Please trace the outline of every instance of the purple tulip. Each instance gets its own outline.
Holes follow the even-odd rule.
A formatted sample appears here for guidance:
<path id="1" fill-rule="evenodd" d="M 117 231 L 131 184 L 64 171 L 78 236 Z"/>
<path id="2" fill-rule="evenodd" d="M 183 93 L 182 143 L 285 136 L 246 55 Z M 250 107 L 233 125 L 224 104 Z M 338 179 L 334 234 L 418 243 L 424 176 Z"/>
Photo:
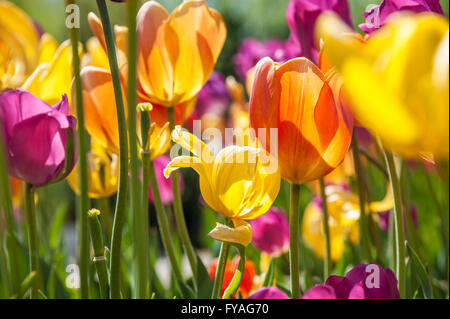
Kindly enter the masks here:
<path id="1" fill-rule="evenodd" d="M 385 231 L 389 231 L 390 227 L 391 213 L 391 211 L 387 211 L 378 214 L 380 218 L 378 222 L 380 228 L 384 230 Z M 412 222 L 413 225 L 416 229 L 418 226 L 418 214 L 417 209 L 415 205 L 411 205 L 409 212 Z M 406 219 L 407 217 L 405 213 L 406 212 L 403 213 L 404 219 L 404 228 L 406 234 L 407 228 Z"/>
<path id="2" fill-rule="evenodd" d="M 408 11 L 416 13 L 425 12 L 432 12 L 444 15 L 443 14 L 443 11 L 439 0 L 384 0 L 381 4 L 372 8 L 372 9 L 368 11 L 363 14 L 366 20 L 366 23 L 360 24 L 359 27 L 365 32 L 369 34 L 383 26 L 390 15 L 398 11 Z"/>
<path id="3" fill-rule="evenodd" d="M 66 146 L 74 146 L 73 139 L 75 135 L 76 119 L 72 116 L 68 115 L 69 107 L 67 96 L 63 95 L 61 101 L 54 106 L 50 106 L 43 101 L 23 89 L 16 89 L 3 92 L 0 96 L 0 124 L 2 128 L 7 157 L 9 174 L 14 177 L 30 183 L 36 188 L 62 179 L 69 174 L 75 163 L 76 156 L 73 147 L 69 147 L 67 152 L 71 157 L 66 159 Z"/>
<path id="4" fill-rule="evenodd" d="M 196 118 L 201 118 L 201 116 L 207 113 L 213 113 L 219 115 L 223 115 L 227 108 L 230 102 L 230 98 L 228 92 L 225 82 L 225 78 L 223 74 L 217 71 L 213 71 L 213 72 L 203 88 L 202 88 L 197 97 L 197 103 L 194 112 Z"/>
<path id="5" fill-rule="evenodd" d="M 162 203 L 165 205 L 169 204 L 173 201 L 172 182 L 171 178 L 167 179 L 164 177 L 163 172 L 164 169 L 170 161 L 170 156 L 162 155 L 154 159 L 154 164 L 155 172 L 160 194 Z M 154 200 L 153 195 L 151 188 L 149 190 L 149 199 L 153 204 Z M 183 189 L 183 185 L 181 175 L 179 175 L 179 183 L 182 193 Z"/>
<path id="6" fill-rule="evenodd" d="M 400 299 L 397 279 L 392 271 L 388 268 L 385 269 L 377 264 L 361 264 L 356 266 L 347 273 L 345 277 L 337 276 L 330 276 L 324 285 L 316 285 L 304 294 L 303 299 Z"/>
<path id="7" fill-rule="evenodd" d="M 236 54 L 233 59 L 236 73 L 243 82 L 245 82 L 247 73 L 251 68 L 255 66 L 260 59 L 267 56 L 273 60 L 281 63 L 293 58 L 299 56 L 300 52 L 293 41 L 286 41 L 286 42 L 276 39 L 271 39 L 264 43 L 252 38 L 246 38 L 241 43 Z"/>
<path id="8" fill-rule="evenodd" d="M 326 11 L 333 11 L 339 15 L 350 26 L 352 26 L 351 14 L 347 0 L 292 0 L 288 5 L 286 13 L 286 16 L 288 23 L 294 42 L 301 51 L 301 55 L 316 63 L 318 59 L 318 44 L 315 43 L 314 30 L 316 21 L 320 14 Z"/>
<path id="9" fill-rule="evenodd" d="M 259 289 L 246 299 L 289 299 L 289 298 L 284 292 L 279 289 L 275 287 L 264 287 Z"/>
<path id="10" fill-rule="evenodd" d="M 253 237 L 253 245 L 260 250 L 269 254 L 275 257 L 278 257 L 289 250 L 289 225 L 287 217 L 284 211 L 273 206 L 267 213 L 256 219 L 250 221 L 252 227 Z"/>

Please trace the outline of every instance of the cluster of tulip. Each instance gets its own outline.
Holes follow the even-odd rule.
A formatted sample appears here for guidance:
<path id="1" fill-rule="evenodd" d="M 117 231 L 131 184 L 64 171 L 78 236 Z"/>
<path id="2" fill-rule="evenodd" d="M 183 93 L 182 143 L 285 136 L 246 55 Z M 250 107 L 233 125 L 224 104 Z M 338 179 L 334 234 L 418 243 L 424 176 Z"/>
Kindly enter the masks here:
<path id="1" fill-rule="evenodd" d="M 0 1 L 0 297 L 60 298 L 65 297 L 100 298 L 213 298 L 346 299 L 448 297 L 449 23 L 438 0 L 384 0 L 363 14 L 367 22 L 354 28 L 348 0 L 291 0 L 285 15 L 291 34 L 288 41 L 244 39 L 234 57 L 235 73 L 243 83 L 214 70 L 228 34 L 224 18 L 203 0 L 185 0 L 170 13 L 157 1 L 145 1 L 139 9 L 137 0 L 115 1 L 125 8 L 127 26 L 111 26 L 106 0 L 96 0 L 99 16 L 91 12 L 86 19 L 94 36 L 81 45 L 78 28 L 69 29 L 70 40 L 59 44 L 14 3 Z M 43 212 L 55 184 L 66 180 L 77 197 L 76 222 L 78 232 L 76 262 L 80 269 L 76 287 L 63 287 L 64 265 L 69 263 L 63 242 L 67 207 L 61 213 Z M 194 246 L 186 221 L 182 195 L 187 183 L 179 168 L 191 168 L 196 173 L 201 197 L 195 204 L 216 213 L 219 220 L 208 235 L 214 240 L 206 252 Z M 438 254 L 430 255 L 419 232 L 418 211 L 410 182 L 419 162 L 426 168 L 419 174 L 427 180 L 426 206 L 441 228 L 431 240 L 439 239 Z M 202 141 L 213 129 L 224 132 L 228 126 L 235 130 L 236 143 L 228 141 L 216 151 L 216 143 Z M 169 265 L 170 285 L 165 284 L 159 264 L 164 259 Z M 199 136 L 191 133 L 200 122 L 203 126 Z M 231 246 L 238 251 L 230 262 Z M 446 189 L 444 196 L 432 188 Z M 109 207 L 113 200 L 116 206 L 112 214 Z M 430 271 L 430 263 L 440 264 Z M 157 217 L 152 227 L 151 214 Z M 51 227 L 42 227 L 50 219 Z"/>

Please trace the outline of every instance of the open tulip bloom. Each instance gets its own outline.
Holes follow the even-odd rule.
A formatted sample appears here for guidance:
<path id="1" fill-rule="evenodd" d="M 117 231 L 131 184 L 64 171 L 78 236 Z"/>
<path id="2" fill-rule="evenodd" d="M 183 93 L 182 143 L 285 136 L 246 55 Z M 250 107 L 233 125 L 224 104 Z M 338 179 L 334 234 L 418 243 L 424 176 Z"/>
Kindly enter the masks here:
<path id="1" fill-rule="evenodd" d="M 65 0 L 65 5 L 48 5 L 48 1 L 0 0 L 0 299 L 177 299 L 182 306 L 164 308 L 166 317 L 215 317 L 218 311 L 233 316 L 249 313 L 276 317 L 293 307 L 295 312 L 314 299 L 449 299 L 449 37 L 448 0 L 354 0 L 293 0 L 281 1 L 137 0 Z M 269 300 L 206 305 L 205 299 L 286 299 L 280 313 Z"/>

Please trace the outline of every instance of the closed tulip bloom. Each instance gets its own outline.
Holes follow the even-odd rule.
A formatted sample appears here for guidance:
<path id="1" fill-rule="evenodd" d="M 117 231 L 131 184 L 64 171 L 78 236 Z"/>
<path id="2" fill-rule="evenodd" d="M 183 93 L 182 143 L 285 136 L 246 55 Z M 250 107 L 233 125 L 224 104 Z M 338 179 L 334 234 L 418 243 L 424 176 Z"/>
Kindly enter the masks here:
<path id="1" fill-rule="evenodd" d="M 386 147 L 403 156 L 412 158 L 431 153 L 437 160 L 448 158 L 449 150 L 449 32 L 448 20 L 439 15 L 426 13 L 418 14 L 405 14 L 392 19 L 364 43 L 345 35 L 352 31 L 335 15 L 329 13 L 323 15 L 318 22 L 318 34 L 324 41 L 327 56 L 342 77 L 346 100 L 353 110 L 358 121 L 375 135 L 379 136 Z"/>
<path id="2" fill-rule="evenodd" d="M 250 223 L 252 227 L 253 235 L 253 239 L 252 244 L 261 251 L 271 255 L 274 257 L 278 257 L 289 250 L 289 226 L 287 217 L 284 211 L 276 207 L 272 207 L 267 213 L 262 216 L 251 221 Z"/>
<path id="3" fill-rule="evenodd" d="M 400 11 L 407 11 L 416 13 L 425 12 L 434 12 L 443 15 L 443 11 L 439 0 L 384 0 L 378 5 L 373 7 L 368 11 L 363 14 L 367 22 L 359 25 L 359 26 L 364 32 L 369 33 L 377 30 L 385 24 L 389 16 L 394 13 Z"/>
<path id="4" fill-rule="evenodd" d="M 110 153 L 98 142 L 95 139 L 91 138 L 91 151 L 87 154 L 88 168 L 88 196 L 91 198 L 105 198 L 111 196 L 117 192 L 118 186 L 118 182 L 119 166 L 118 157 L 116 154 Z M 78 165 L 77 165 L 67 179 L 70 186 L 74 191 L 75 193 L 79 194 Z"/>
<path id="5" fill-rule="evenodd" d="M 400 299 L 399 291 L 397 286 L 398 282 L 392 270 L 376 264 L 360 264 L 351 269 L 344 277 L 331 275 L 327 280 L 325 284 L 315 286 L 305 293 L 302 299 Z"/>
<path id="6" fill-rule="evenodd" d="M 325 189 L 327 197 L 327 206 L 329 214 L 328 220 L 330 236 L 331 260 L 336 261 L 342 257 L 345 242 L 348 238 L 352 243 L 356 243 L 360 241 L 359 227 L 360 209 L 358 196 L 352 192 L 346 187 L 335 185 L 327 185 Z M 324 216 L 320 197 L 315 197 L 313 201 L 306 207 L 303 219 L 303 231 L 302 236 L 304 241 L 314 252 L 319 258 L 324 259 L 325 255 L 325 236 L 323 229 Z M 392 193 L 389 188 L 384 200 L 368 203 L 366 211 L 373 213 L 380 213 L 393 208 L 393 200 Z"/>
<path id="7" fill-rule="evenodd" d="M 250 225 L 246 220 L 254 219 L 264 214 L 271 206 L 279 191 L 280 185 L 280 177 L 278 169 L 271 171 L 268 166 L 264 165 L 260 159 L 262 150 L 251 147 L 229 146 L 223 149 L 214 157 L 211 151 L 203 142 L 193 135 L 177 127 L 172 134 L 173 141 L 194 154 L 194 156 L 187 156 L 183 155 L 173 158 L 163 172 L 167 179 L 173 171 L 181 167 L 191 167 L 200 175 L 200 190 L 204 200 L 214 211 L 232 220 L 234 224 L 234 228 L 219 224 L 208 234 L 213 238 L 221 241 L 237 243 L 247 246 L 252 240 L 252 230 Z"/>
<path id="8" fill-rule="evenodd" d="M 334 76 L 328 79 L 315 64 L 304 58 L 293 59 L 283 64 L 274 63 L 270 58 L 264 58 L 256 66 L 249 106 L 250 125 L 255 131 L 259 140 L 266 149 L 275 155 L 278 151 L 278 160 L 282 177 L 292 183 L 302 183 L 317 179 L 329 173 L 342 162 L 350 144 L 353 127 L 353 117 L 349 111 L 340 101 L 336 101 L 330 83 Z M 278 128 L 277 149 L 271 149 L 270 128 Z M 265 129 L 265 133 L 259 133 L 260 129 Z"/>
<path id="9" fill-rule="evenodd" d="M 189 0 L 182 3 L 170 14 L 158 3 L 154 1 L 150 1 L 143 4 L 138 13 L 137 22 L 139 47 L 138 58 L 138 73 L 139 95 L 141 99 L 166 106 L 173 106 L 194 98 L 208 79 L 213 70 L 226 38 L 226 29 L 224 21 L 218 12 L 208 7 L 205 0 Z"/>
<path id="10" fill-rule="evenodd" d="M 74 141 L 76 119 L 68 115 L 69 107 L 66 94 L 55 106 L 50 106 L 28 92 L 20 89 L 14 89 L 0 94 L 0 128 L 2 126 L 7 158 L 9 175 L 27 182 L 37 187 L 61 180 L 70 173 L 75 162 Z"/>
<path id="11" fill-rule="evenodd" d="M 29 17 L 19 8 L 10 2 L 4 1 L 0 1 L 0 90 L 7 88 L 12 88 L 20 86 L 26 78 L 34 69 L 37 65 L 39 56 L 39 35 L 35 28 L 33 20 Z"/>
<path id="12" fill-rule="evenodd" d="M 300 50 L 301 52 L 300 56 L 303 56 L 317 63 L 318 48 L 319 49 L 314 37 L 314 31 L 316 20 L 322 12 L 329 11 L 335 11 L 350 27 L 352 24 L 350 9 L 347 0 L 292 0 L 288 5 L 286 12 L 286 16 L 293 40 Z"/>

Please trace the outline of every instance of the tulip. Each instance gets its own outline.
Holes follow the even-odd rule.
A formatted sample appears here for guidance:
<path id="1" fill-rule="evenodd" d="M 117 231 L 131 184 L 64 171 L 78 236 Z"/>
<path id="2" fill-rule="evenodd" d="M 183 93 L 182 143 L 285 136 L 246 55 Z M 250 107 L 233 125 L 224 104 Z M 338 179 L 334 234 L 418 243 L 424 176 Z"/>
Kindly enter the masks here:
<path id="1" fill-rule="evenodd" d="M 170 157 L 163 155 L 155 158 L 154 161 L 155 172 L 158 183 L 161 200 L 164 205 L 170 204 L 173 200 L 172 183 L 171 179 L 165 179 L 163 172 L 164 169 L 170 161 Z M 150 201 L 154 202 L 153 193 L 150 187 L 149 193 L 149 197 Z M 183 187 L 182 180 L 181 176 L 179 176 L 179 180 L 181 191 L 182 192 Z"/>
<path id="2" fill-rule="evenodd" d="M 278 257 L 289 250 L 289 226 L 287 217 L 284 211 L 276 207 L 272 207 L 266 214 L 250 222 L 253 232 L 253 245 L 260 250 L 274 257 Z"/>
<path id="3" fill-rule="evenodd" d="M 344 244 L 347 238 L 353 243 L 359 242 L 360 237 L 358 221 L 360 217 L 360 209 L 358 196 L 350 191 L 348 187 L 333 185 L 327 185 L 325 188 L 329 216 L 328 220 L 330 236 L 331 259 L 335 261 L 339 260 L 343 253 Z M 303 220 L 303 232 L 302 236 L 305 242 L 321 260 L 325 258 L 325 235 L 323 231 L 323 217 L 322 202 L 320 197 L 315 197 L 313 201 L 309 203 L 305 210 Z M 381 213 L 393 208 L 393 202 L 392 193 L 388 188 L 388 192 L 383 200 L 369 203 L 366 211 L 374 213 Z"/>
<path id="4" fill-rule="evenodd" d="M 63 42 L 56 50 L 50 59 L 50 55 L 54 48 L 53 47 L 56 43 L 52 43 L 53 39 L 47 39 L 48 43 L 44 45 L 48 48 L 41 49 L 48 52 L 41 52 L 41 58 L 44 62 L 41 63 L 26 80 L 22 87 L 31 93 L 49 104 L 54 104 L 58 102 L 61 95 L 66 94 L 68 95 L 68 100 L 71 101 L 71 95 L 72 73 L 67 71 L 71 69 L 72 63 L 72 51 L 71 44 L 69 40 Z M 82 56 L 83 52 L 82 44 L 80 44 L 78 49 L 79 51 L 79 55 Z"/>
<path id="5" fill-rule="evenodd" d="M 254 279 L 256 274 L 255 267 L 254 263 L 250 260 L 246 259 L 245 264 L 245 268 L 241 284 L 240 284 L 238 292 L 242 295 L 243 298 L 247 298 L 252 289 Z M 230 262 L 229 260 L 227 261 L 223 281 L 221 297 L 232 280 L 234 274 L 238 266 L 239 258 L 236 257 Z M 209 269 L 209 275 L 212 280 L 215 277 L 217 269 L 218 260 L 217 258 L 213 260 L 211 265 Z"/>
<path id="6" fill-rule="evenodd" d="M 275 287 L 263 287 L 256 291 L 246 299 L 289 299 L 289 298 L 284 292 L 279 289 Z"/>
<path id="7" fill-rule="evenodd" d="M 346 0 L 332 0 L 328 1 L 316 0 L 292 0 L 287 7 L 286 16 L 294 43 L 297 45 L 301 52 L 300 56 L 304 56 L 312 61 L 317 62 L 318 48 L 314 38 L 314 30 L 317 19 L 322 12 L 329 11 L 333 11 L 340 15 L 345 22 L 350 26 L 352 26 L 352 21 L 349 6 Z"/>
<path id="8" fill-rule="evenodd" d="M 118 176 L 119 170 L 118 155 L 111 153 L 110 155 L 105 148 L 93 138 L 91 140 L 91 151 L 87 154 L 88 168 L 88 194 L 90 198 L 106 198 L 116 193 L 118 188 Z M 67 179 L 70 186 L 76 194 L 80 193 L 78 177 L 78 165 L 77 165 Z"/>
<path id="9" fill-rule="evenodd" d="M 0 96 L 0 125 L 3 129 L 3 134 L 7 150 L 8 170 L 10 175 L 31 184 L 34 188 L 58 181 L 66 177 L 72 169 L 75 162 L 74 141 L 76 119 L 68 114 L 69 109 L 67 96 L 63 95 L 61 101 L 51 106 L 24 90 L 20 89 L 5 91 Z"/>
<path id="10" fill-rule="evenodd" d="M 214 211 L 232 220 L 235 228 L 229 227 L 219 223 L 209 234 L 212 238 L 220 241 L 236 243 L 246 246 L 252 242 L 252 230 L 250 225 L 246 220 L 254 219 L 264 214 L 270 208 L 278 193 L 280 186 L 280 178 L 279 171 L 269 171 L 269 167 L 264 165 L 261 160 L 263 150 L 251 147 L 229 146 L 221 150 L 214 159 L 212 152 L 201 140 L 177 126 L 172 135 L 173 141 L 196 156 L 177 156 L 168 164 L 163 173 L 168 178 L 173 171 L 183 167 L 191 167 L 200 175 L 200 190 L 204 200 Z"/>
<path id="11" fill-rule="evenodd" d="M 0 1 L 0 90 L 7 88 L 14 88 L 20 86 L 26 78 L 34 69 L 38 63 L 39 53 L 39 36 L 35 28 L 33 20 L 29 17 L 19 8 L 10 2 L 4 1 Z"/>
<path id="12" fill-rule="evenodd" d="M 342 162 L 350 144 L 353 125 L 353 119 L 351 114 L 340 102 L 336 101 L 329 83 L 334 76 L 328 79 L 316 65 L 304 58 L 297 58 L 280 65 L 265 57 L 257 65 L 250 100 L 249 114 L 251 127 L 255 129 L 258 138 L 268 151 L 275 153 L 278 151 L 278 160 L 281 172 L 281 176 L 289 182 L 299 184 L 320 178 L 333 170 Z M 278 150 L 270 149 L 270 128 L 278 128 Z M 261 128 L 266 129 L 265 134 L 258 133 Z"/>
<path id="13" fill-rule="evenodd" d="M 205 0 L 188 0 L 181 4 L 169 15 L 163 6 L 154 1 L 150 1 L 143 4 L 138 13 L 137 22 L 139 47 L 138 58 L 138 75 L 139 97 L 147 101 L 167 106 L 173 106 L 193 99 L 199 92 L 210 76 L 226 38 L 226 29 L 224 21 L 218 12 L 208 7 Z"/>
<path id="14" fill-rule="evenodd" d="M 425 12 L 434 12 L 442 15 L 444 14 L 439 0 L 384 0 L 378 5 L 373 7 L 363 14 L 367 22 L 359 25 L 360 28 L 365 32 L 369 34 L 377 30 L 385 24 L 391 14 L 401 11 L 408 11 L 416 13 Z"/>
<path id="15" fill-rule="evenodd" d="M 296 57 L 300 55 L 300 51 L 297 46 L 293 42 L 293 40 L 284 42 L 277 39 L 272 39 L 266 42 L 261 42 L 251 38 L 245 38 L 239 46 L 236 54 L 233 58 L 233 61 L 236 73 L 242 81 L 245 81 L 247 77 L 248 71 L 254 67 L 260 59 L 267 56 L 280 63 Z"/>
<path id="16" fill-rule="evenodd" d="M 316 285 L 304 294 L 303 299 L 400 299 L 399 291 L 397 287 L 397 280 L 391 269 L 382 267 L 376 264 L 360 264 L 351 269 L 344 277 L 338 276 L 330 276 L 323 285 Z"/>
<path id="17" fill-rule="evenodd" d="M 334 14 L 325 14 L 319 19 L 317 33 L 324 41 L 327 56 L 343 78 L 345 96 L 356 117 L 363 126 L 370 130 L 372 134 L 379 136 L 382 142 L 388 149 L 406 157 L 416 158 L 423 154 L 431 153 L 438 159 L 447 159 L 449 152 L 449 107 L 449 86 L 448 21 L 439 15 L 423 13 L 418 15 L 401 15 L 387 23 L 364 43 L 346 36 L 351 30 Z"/>

